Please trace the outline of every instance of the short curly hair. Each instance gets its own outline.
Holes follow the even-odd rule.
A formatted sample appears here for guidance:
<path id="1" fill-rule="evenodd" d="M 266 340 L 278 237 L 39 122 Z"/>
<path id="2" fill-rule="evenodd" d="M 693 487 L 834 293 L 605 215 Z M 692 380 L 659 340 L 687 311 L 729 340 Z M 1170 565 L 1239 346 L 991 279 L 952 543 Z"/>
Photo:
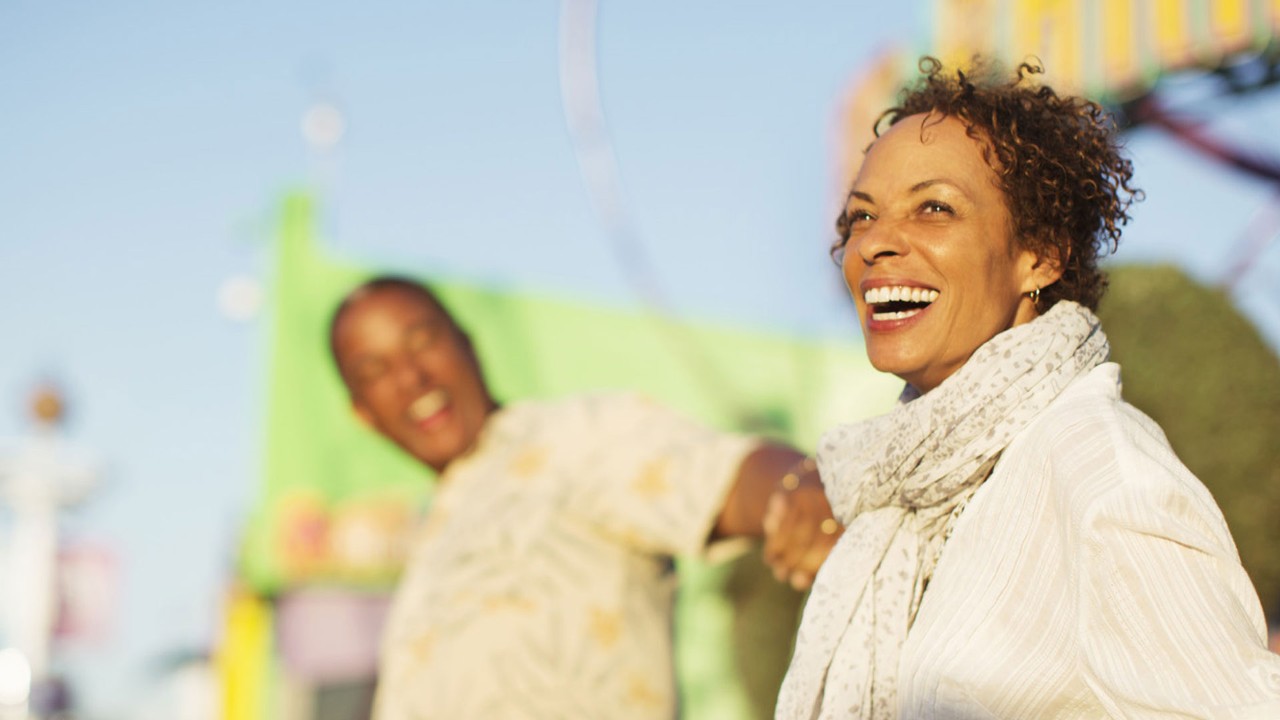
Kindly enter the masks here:
<path id="1" fill-rule="evenodd" d="M 946 72 L 938 59 L 924 56 L 918 65 L 923 77 L 902 90 L 898 105 L 883 112 L 875 123 L 875 133 L 912 115 L 933 113 L 957 118 L 965 124 L 970 136 L 984 143 L 984 157 L 996 173 L 1012 219 L 1014 234 L 1023 247 L 1062 263 L 1062 279 L 1041 291 L 1042 309 L 1067 298 L 1094 310 L 1106 288 L 1106 276 L 1098 267 L 1099 256 L 1115 250 L 1133 202 L 1142 199 L 1142 191 L 1131 186 L 1133 163 L 1122 155 L 1116 127 L 1110 115 L 1098 104 L 1079 97 L 1059 95 L 1048 86 L 1034 84 L 1029 77 L 1044 72 L 1037 63 L 1023 62 L 1012 78 L 1002 78 L 993 63 L 978 58 L 969 71 Z M 837 220 L 838 239 L 832 251 L 842 251 L 849 238 L 851 218 L 847 207 Z"/>

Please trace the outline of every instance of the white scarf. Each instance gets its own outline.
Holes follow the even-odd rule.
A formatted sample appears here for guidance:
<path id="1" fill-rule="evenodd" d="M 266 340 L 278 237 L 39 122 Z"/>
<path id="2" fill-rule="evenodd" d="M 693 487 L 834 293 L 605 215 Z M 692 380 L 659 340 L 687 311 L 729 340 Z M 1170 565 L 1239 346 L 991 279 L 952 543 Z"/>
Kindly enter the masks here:
<path id="1" fill-rule="evenodd" d="M 815 718 L 894 718 L 897 714 L 897 680 L 901 650 L 954 519 L 991 470 L 1009 441 L 1074 380 L 1107 359 L 1108 343 L 1095 315 L 1075 302 L 1059 301 L 1042 317 L 999 334 L 977 349 L 963 367 L 930 392 L 920 396 L 908 385 L 895 409 L 887 415 L 831 429 L 822 437 L 816 457 L 832 511 L 847 529 L 820 570 L 804 611 L 793 657 L 777 702 L 777 719 L 808 720 Z"/>

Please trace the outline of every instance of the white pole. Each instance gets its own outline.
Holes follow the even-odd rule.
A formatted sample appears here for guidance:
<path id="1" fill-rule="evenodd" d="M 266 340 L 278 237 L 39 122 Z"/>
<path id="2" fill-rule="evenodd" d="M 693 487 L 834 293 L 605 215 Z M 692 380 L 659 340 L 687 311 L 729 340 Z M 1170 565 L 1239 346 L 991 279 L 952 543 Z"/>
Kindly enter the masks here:
<path id="1" fill-rule="evenodd" d="M 61 441 L 59 427 L 63 409 L 61 398 L 51 388 L 37 391 L 32 407 L 38 424 L 36 434 L 23 440 L 8 454 L 0 455 L 0 502 L 8 506 L 12 519 L 9 538 L 0 538 L 0 545 L 5 546 L 6 561 L 0 568 L 0 596 L 3 600 L 0 630 L 0 653 L 5 660 L 0 669 L 0 720 L 10 717 L 25 717 L 32 687 L 52 678 L 51 649 L 57 606 L 58 513 L 61 508 L 81 501 L 97 482 L 97 474 L 91 465 L 79 458 Z"/>
<path id="2" fill-rule="evenodd" d="M 8 469 L 5 495 L 13 515 L 13 524 L 9 540 L 8 576 L 3 583 L 7 613 L 5 626 L 10 646 L 21 652 L 28 662 L 33 679 L 40 680 L 49 673 L 49 651 L 55 612 L 55 574 L 57 558 L 57 514 L 56 477 L 49 472 L 56 471 L 56 451 L 51 431 L 34 438 Z"/>

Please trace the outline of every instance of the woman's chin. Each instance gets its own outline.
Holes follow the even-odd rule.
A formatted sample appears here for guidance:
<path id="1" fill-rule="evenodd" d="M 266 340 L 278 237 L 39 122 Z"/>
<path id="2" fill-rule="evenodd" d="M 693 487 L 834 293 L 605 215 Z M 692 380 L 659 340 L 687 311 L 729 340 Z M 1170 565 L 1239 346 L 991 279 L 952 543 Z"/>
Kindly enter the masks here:
<path id="1" fill-rule="evenodd" d="M 911 382 L 911 378 L 915 376 L 919 370 L 918 366 L 894 354 L 888 353 L 878 353 L 868 347 L 868 358 L 872 366 L 877 370 L 881 372 L 894 375 L 907 382 Z"/>
<path id="2" fill-rule="evenodd" d="M 929 380 L 939 374 L 929 367 L 923 367 L 917 362 L 912 362 L 900 357 L 878 357 L 869 351 L 868 356 L 873 367 L 881 372 L 893 375 L 914 388 L 922 395 L 938 383 Z"/>

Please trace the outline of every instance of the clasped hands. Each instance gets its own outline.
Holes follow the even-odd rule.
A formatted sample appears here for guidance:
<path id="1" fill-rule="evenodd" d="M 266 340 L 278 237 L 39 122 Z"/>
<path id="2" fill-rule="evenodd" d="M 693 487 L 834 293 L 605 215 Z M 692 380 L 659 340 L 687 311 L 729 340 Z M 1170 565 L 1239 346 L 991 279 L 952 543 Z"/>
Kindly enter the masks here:
<path id="1" fill-rule="evenodd" d="M 843 532 L 842 528 L 834 518 L 813 460 L 806 458 L 779 479 L 768 500 L 763 520 L 765 538 L 763 557 L 779 581 L 788 583 L 797 590 L 805 590 L 811 586 L 819 568 Z"/>

